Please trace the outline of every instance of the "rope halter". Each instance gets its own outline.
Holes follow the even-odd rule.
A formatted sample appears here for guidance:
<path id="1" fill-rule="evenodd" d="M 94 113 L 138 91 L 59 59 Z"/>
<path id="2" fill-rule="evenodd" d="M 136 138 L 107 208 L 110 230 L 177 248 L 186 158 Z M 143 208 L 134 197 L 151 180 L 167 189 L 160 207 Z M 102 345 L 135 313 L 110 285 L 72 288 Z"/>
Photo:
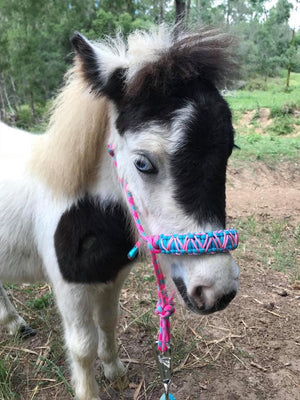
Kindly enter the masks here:
<path id="1" fill-rule="evenodd" d="M 136 227 L 140 235 L 140 239 L 130 251 L 127 256 L 131 259 L 135 258 L 142 241 L 146 243 L 149 249 L 156 279 L 158 291 L 158 300 L 155 312 L 160 318 L 160 327 L 158 337 L 158 350 L 163 353 L 170 349 L 170 325 L 169 318 L 175 311 L 173 294 L 169 297 L 166 289 L 164 277 L 157 259 L 157 254 L 188 255 L 214 254 L 227 252 L 237 248 L 239 239 L 237 231 L 234 229 L 205 232 L 167 235 L 164 234 L 147 236 L 138 215 L 132 194 L 123 179 L 119 177 L 119 180 L 125 192 L 129 204 L 130 210 L 135 222 Z M 116 156 L 113 148 L 111 144 L 108 144 L 108 151 L 113 158 L 116 169 L 118 169 Z"/>

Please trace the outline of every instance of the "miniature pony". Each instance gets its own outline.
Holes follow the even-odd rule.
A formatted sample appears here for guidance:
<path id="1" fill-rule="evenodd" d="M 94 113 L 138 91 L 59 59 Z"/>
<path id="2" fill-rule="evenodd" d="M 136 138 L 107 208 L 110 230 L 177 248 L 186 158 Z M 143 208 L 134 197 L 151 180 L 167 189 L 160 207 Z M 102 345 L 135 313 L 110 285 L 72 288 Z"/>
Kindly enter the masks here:
<path id="1" fill-rule="evenodd" d="M 147 234 L 212 231 L 225 228 L 225 188 L 226 166 L 234 145 L 234 134 L 229 107 L 215 86 L 231 73 L 234 63 L 230 52 L 231 38 L 215 30 L 203 30 L 174 37 L 166 27 L 149 32 L 134 32 L 127 41 L 120 38 L 92 43 L 77 32 L 72 40 L 76 54 L 74 66 L 68 73 L 65 85 L 55 102 L 49 126 L 45 135 L 32 135 L 0 124 L 0 278 L 2 282 L 33 282 L 46 280 L 52 284 L 58 308 L 61 313 L 75 392 L 79 400 L 99 400 L 94 371 L 95 356 L 99 355 L 107 378 L 113 380 L 125 374 L 125 369 L 118 356 L 115 341 L 115 330 L 118 318 L 118 304 L 120 291 L 132 265 L 126 254 L 135 243 L 137 234 L 113 162 L 107 151 L 108 143 L 112 144 L 118 161 L 119 173 L 130 189 Z M 165 255 L 158 256 L 161 266 L 170 284 L 174 284 L 187 307 L 197 313 L 211 313 L 225 308 L 234 297 L 238 288 L 238 267 L 229 253 L 201 257 Z M 0 285 L 0 321 L 12 334 L 19 330 L 30 332 L 30 328 L 17 312 Z"/>

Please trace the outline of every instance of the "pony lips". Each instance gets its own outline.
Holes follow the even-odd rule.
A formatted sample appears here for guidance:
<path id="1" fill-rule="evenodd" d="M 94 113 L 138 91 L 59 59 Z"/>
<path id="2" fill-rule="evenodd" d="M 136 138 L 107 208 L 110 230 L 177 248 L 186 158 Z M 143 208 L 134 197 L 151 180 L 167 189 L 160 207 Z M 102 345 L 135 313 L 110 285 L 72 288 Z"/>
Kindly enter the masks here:
<path id="1" fill-rule="evenodd" d="M 159 265 L 156 254 L 187 255 L 194 255 L 222 253 L 234 250 L 238 247 L 239 239 L 237 230 L 233 229 L 206 232 L 166 235 L 164 234 L 147 236 L 145 232 L 137 211 L 132 194 L 128 189 L 127 184 L 118 176 L 118 178 L 125 192 L 135 224 L 141 238 L 147 245 L 149 249 L 156 279 L 158 291 L 158 300 L 155 312 L 160 318 L 160 326 L 157 344 L 156 358 L 159 368 L 165 391 L 165 397 L 162 396 L 163 399 L 171 399 L 175 397 L 169 397 L 169 386 L 171 382 L 172 368 L 171 364 L 170 327 L 169 317 L 175 312 L 173 294 L 169 297 L 166 289 L 164 276 Z M 138 241 L 128 254 L 129 259 L 134 259 L 142 242 Z M 113 157 L 115 167 L 118 168 L 116 156 L 112 145 L 108 144 L 108 153 Z"/>

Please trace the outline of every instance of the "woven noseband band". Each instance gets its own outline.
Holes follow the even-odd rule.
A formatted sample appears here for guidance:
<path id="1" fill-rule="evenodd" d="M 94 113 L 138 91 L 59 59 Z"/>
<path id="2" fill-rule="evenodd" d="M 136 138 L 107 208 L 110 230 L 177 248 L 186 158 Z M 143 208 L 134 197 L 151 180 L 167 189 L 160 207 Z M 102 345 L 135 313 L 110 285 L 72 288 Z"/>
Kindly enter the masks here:
<path id="1" fill-rule="evenodd" d="M 151 250 L 157 253 L 177 255 L 190 255 L 213 254 L 231 251 L 237 248 L 238 244 L 238 232 L 234 229 L 230 229 L 228 230 L 211 231 L 209 232 L 166 235 L 165 234 L 149 236 L 145 238 Z M 139 242 L 129 253 L 129 258 L 134 258 L 138 250 Z"/>
<path id="2" fill-rule="evenodd" d="M 157 283 L 159 299 L 156 308 L 155 313 L 160 316 L 160 328 L 158 338 L 158 350 L 162 352 L 166 352 L 170 345 L 170 325 L 169 318 L 175 311 L 173 296 L 168 297 L 165 285 L 164 278 L 157 259 L 156 254 L 160 253 L 164 254 L 181 255 L 190 255 L 213 254 L 230 251 L 236 249 L 238 245 L 238 234 L 236 230 L 232 229 L 198 233 L 193 233 L 166 235 L 162 234 L 158 235 L 147 236 L 141 223 L 136 209 L 132 194 L 128 189 L 127 185 L 119 176 L 119 180 L 125 192 L 133 218 L 141 239 L 146 242 L 150 251 Z M 128 257 L 132 260 L 137 254 L 141 243 L 139 240 L 130 251 Z M 114 160 L 115 167 L 118 168 L 115 154 L 112 145 L 108 145 L 108 151 Z"/>

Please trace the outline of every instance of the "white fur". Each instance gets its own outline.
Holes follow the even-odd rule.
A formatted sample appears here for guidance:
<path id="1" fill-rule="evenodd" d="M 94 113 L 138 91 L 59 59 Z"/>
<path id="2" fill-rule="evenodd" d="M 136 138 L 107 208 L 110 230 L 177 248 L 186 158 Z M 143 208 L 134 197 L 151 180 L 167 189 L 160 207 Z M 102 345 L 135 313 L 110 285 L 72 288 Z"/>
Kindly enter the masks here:
<path id="1" fill-rule="evenodd" d="M 40 280 L 45 279 L 52 283 L 58 307 L 62 316 L 66 341 L 72 369 L 72 379 L 77 397 L 81 400 L 97 399 L 97 387 L 94 377 L 94 363 L 97 350 L 102 361 L 105 374 L 110 380 L 124 374 L 125 370 L 117 355 L 115 340 L 115 331 L 118 315 L 118 302 L 120 290 L 129 270 L 123 270 L 114 284 L 104 285 L 74 285 L 63 281 L 56 257 L 53 240 L 56 228 L 62 214 L 73 204 L 75 199 L 53 197 L 52 191 L 27 172 L 26 165 L 28 154 L 19 160 L 24 179 L 19 178 L 19 173 L 9 179 L 0 179 L 0 276 L 2 280 L 15 282 Z M 117 157 L 120 175 L 126 180 L 133 195 L 142 221 L 148 234 L 170 233 L 209 230 L 213 228 L 208 224 L 200 226 L 190 217 L 186 215 L 174 199 L 168 157 L 174 150 L 174 134 L 180 143 L 184 112 L 179 112 L 171 130 L 156 124 L 149 124 L 143 128 L 141 132 L 128 133 L 123 137 L 118 135 L 112 124 L 110 131 L 110 138 L 113 142 Z M 229 254 L 211 257 L 187 257 L 166 256 L 160 257 L 161 264 L 168 278 L 174 262 L 178 264 L 177 273 L 184 281 L 190 296 L 198 285 L 207 287 L 205 293 L 207 304 L 213 304 L 219 295 L 237 287 L 237 267 Z M 119 185 L 113 163 L 104 146 L 101 157 L 102 163 L 96 184 L 89 190 L 92 194 L 124 201 L 125 196 Z M 146 150 L 154 156 L 159 165 L 160 179 L 154 183 L 146 180 L 136 169 L 133 161 L 140 150 Z M 7 325 L 11 332 L 25 324 L 24 320 L 18 315 L 0 286 L 0 322 Z M 191 112 L 191 106 L 187 106 L 186 111 Z M 24 134 L 29 141 L 33 138 Z"/>
<path id="2" fill-rule="evenodd" d="M 8 137 L 1 149 L 2 162 L 10 165 L 11 160 L 16 160 L 19 168 L 9 172 L 9 178 L 0 177 L 0 277 L 3 282 L 33 282 L 46 280 L 52 283 L 58 307 L 62 315 L 66 341 L 72 369 L 72 378 L 76 394 L 79 400 L 90 400 L 98 398 L 98 391 L 93 372 L 96 350 L 102 358 L 105 375 L 112 380 L 125 373 L 125 369 L 118 357 L 115 342 L 115 330 L 118 314 L 118 302 L 120 289 L 130 269 L 124 269 L 119 275 L 115 283 L 107 285 L 73 285 L 64 281 L 60 272 L 55 253 L 53 237 L 61 215 L 74 203 L 74 199 L 63 198 L 54 198 L 52 192 L 27 171 L 26 163 L 30 155 L 32 136 L 7 127 L 6 132 L 15 137 L 21 137 L 24 153 L 19 159 L 17 154 L 21 149 L 17 142 L 13 142 L 16 148 L 7 145 L 10 141 Z M 14 334 L 25 321 L 19 316 L 9 300 L 1 284 L 0 287 L 0 324 L 5 325 L 10 333 Z M 104 192 L 107 197 L 120 198 L 121 194 L 119 187 L 107 186 L 108 180 L 117 182 L 115 170 L 111 168 L 109 173 L 99 177 L 94 193 Z M 112 161 L 104 148 L 101 159 L 107 164 Z"/>
<path id="3" fill-rule="evenodd" d="M 149 32 L 139 31 L 133 32 L 128 38 L 128 49 L 126 49 L 123 38 L 119 33 L 115 39 L 107 38 L 106 40 L 99 42 L 93 42 L 95 52 L 99 60 L 99 69 L 103 75 L 105 81 L 116 68 L 128 68 L 126 75 L 127 81 L 131 80 L 142 67 L 148 63 L 156 61 L 160 56 L 162 52 L 170 47 L 172 43 L 172 37 L 170 32 L 167 28 L 167 26 L 161 25 L 162 26 L 152 28 Z"/>
<path id="4" fill-rule="evenodd" d="M 123 68 L 128 66 L 129 62 L 126 53 L 126 47 L 121 35 L 117 35 L 117 36 L 113 41 L 108 37 L 105 41 L 99 42 L 93 42 L 94 50 L 99 61 L 99 71 L 105 83 L 110 75 L 118 68 Z"/>

